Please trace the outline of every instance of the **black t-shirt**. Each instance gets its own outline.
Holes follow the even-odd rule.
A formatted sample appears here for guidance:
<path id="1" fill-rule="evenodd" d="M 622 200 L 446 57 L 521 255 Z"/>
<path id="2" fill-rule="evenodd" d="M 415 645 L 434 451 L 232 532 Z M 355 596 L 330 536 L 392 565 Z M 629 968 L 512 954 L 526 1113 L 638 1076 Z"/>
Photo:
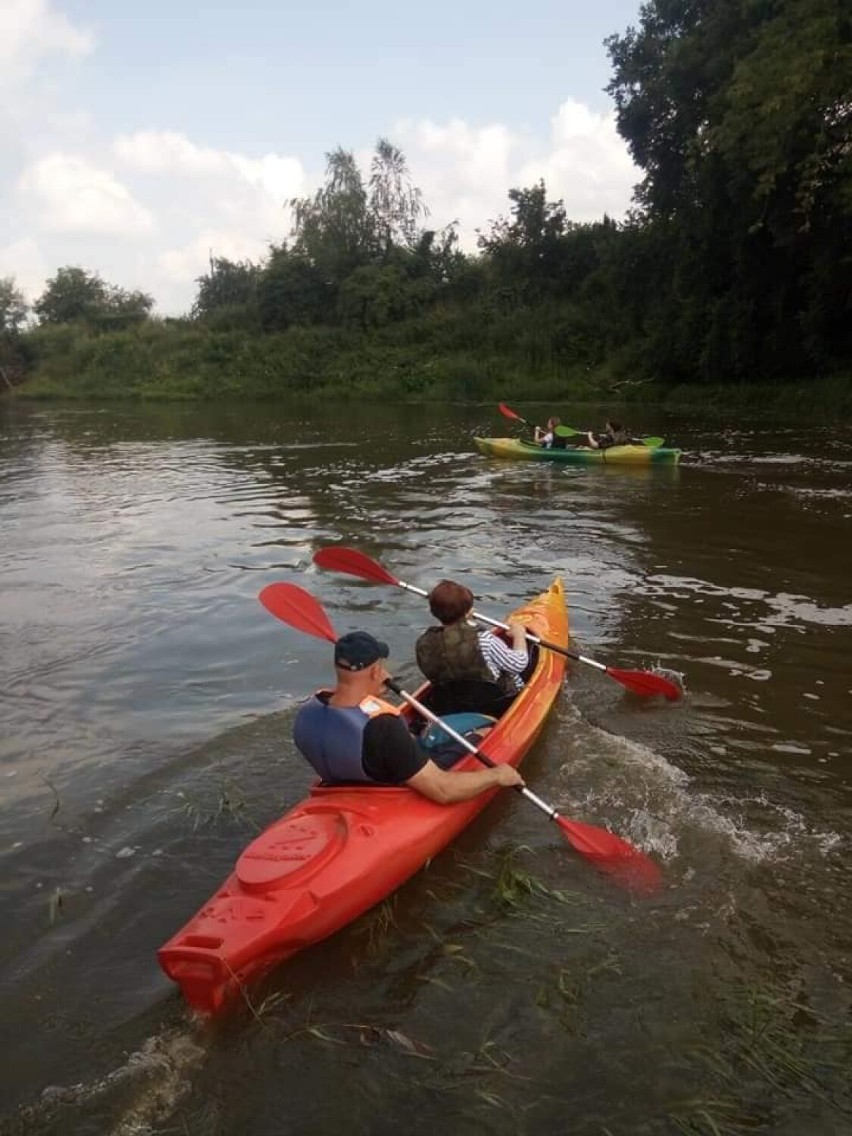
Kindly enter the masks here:
<path id="1" fill-rule="evenodd" d="M 404 784 L 425 766 L 429 758 L 420 748 L 401 717 L 390 713 L 384 713 L 370 719 L 364 730 L 362 746 L 362 767 L 367 776 L 378 782 L 395 785 Z"/>

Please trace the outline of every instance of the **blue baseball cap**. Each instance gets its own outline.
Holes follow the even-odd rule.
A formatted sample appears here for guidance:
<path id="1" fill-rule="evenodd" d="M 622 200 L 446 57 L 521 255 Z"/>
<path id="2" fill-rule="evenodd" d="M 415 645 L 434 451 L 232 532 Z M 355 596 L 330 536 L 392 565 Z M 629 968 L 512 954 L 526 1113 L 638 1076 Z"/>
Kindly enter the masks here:
<path id="1" fill-rule="evenodd" d="M 389 657 L 389 648 L 386 643 L 377 639 L 366 631 L 354 631 L 343 636 L 336 641 L 334 652 L 334 665 L 350 671 L 358 671 L 364 669 L 381 659 Z"/>

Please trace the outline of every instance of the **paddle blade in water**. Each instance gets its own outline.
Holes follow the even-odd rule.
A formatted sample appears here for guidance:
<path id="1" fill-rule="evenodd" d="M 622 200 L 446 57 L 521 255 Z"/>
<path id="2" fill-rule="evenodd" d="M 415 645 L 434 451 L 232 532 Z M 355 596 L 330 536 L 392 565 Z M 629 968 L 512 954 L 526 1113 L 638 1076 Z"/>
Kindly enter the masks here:
<path id="1" fill-rule="evenodd" d="M 397 585 L 399 581 L 380 564 L 359 551 L 343 547 L 330 546 L 319 550 L 313 555 L 313 561 L 319 568 L 342 572 L 373 582 Z"/>
<path id="2" fill-rule="evenodd" d="M 683 692 L 681 687 L 665 677 L 646 671 L 627 671 L 612 667 L 606 667 L 606 673 L 611 677 L 636 694 L 647 697 L 657 695 L 661 695 L 671 701 L 680 699 Z"/>
<path id="3" fill-rule="evenodd" d="M 555 820 L 572 847 L 597 867 L 612 877 L 614 881 L 632 891 L 649 894 L 659 889 L 662 877 L 659 866 L 647 855 L 623 839 L 604 829 L 557 816 Z"/>
<path id="4" fill-rule="evenodd" d="M 296 585 L 288 583 L 274 583 L 263 588 L 258 597 L 263 606 L 275 617 L 303 632 L 335 643 L 338 637 L 319 602 L 307 591 Z"/>

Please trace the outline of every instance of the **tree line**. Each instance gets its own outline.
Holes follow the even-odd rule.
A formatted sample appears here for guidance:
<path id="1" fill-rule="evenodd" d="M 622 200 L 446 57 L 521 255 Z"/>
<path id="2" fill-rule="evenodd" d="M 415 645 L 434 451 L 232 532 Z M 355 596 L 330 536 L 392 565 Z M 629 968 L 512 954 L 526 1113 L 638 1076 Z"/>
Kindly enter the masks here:
<path id="1" fill-rule="evenodd" d="M 358 348 L 381 364 L 421 353 L 421 373 L 402 394 L 429 392 L 428 354 L 445 361 L 443 376 L 479 364 L 482 383 L 512 367 L 552 378 L 600 373 L 627 382 L 650 377 L 664 384 L 806 380 L 848 366 L 852 341 L 852 11 L 839 0 L 650 0 L 641 7 L 638 25 L 607 39 L 618 128 L 642 174 L 628 218 L 579 224 L 569 219 L 562 201 L 549 200 L 544 182 L 509 190 L 509 212 L 479 232 L 475 254 L 460 250 L 457 227 L 431 228 L 422 194 L 413 183 L 402 151 L 380 138 L 365 176 L 348 150 L 329 152 L 324 183 L 313 196 L 291 200 L 293 230 L 258 263 L 212 256 L 186 320 L 167 323 L 192 327 L 212 362 L 218 351 L 223 366 L 274 369 L 276 353 L 238 347 L 239 337 L 275 337 L 277 358 L 287 360 L 282 385 L 306 387 L 344 381 L 334 358 Z M 153 320 L 151 296 L 110 286 L 78 266 L 59 269 L 34 305 L 35 329 L 14 280 L 0 281 L 0 335 L 7 351 L 43 363 L 57 342 L 49 329 L 69 325 L 87 337 L 128 337 Z M 274 377 L 264 379 L 266 393 L 275 392 Z M 476 393 L 465 380 L 458 393 Z"/>

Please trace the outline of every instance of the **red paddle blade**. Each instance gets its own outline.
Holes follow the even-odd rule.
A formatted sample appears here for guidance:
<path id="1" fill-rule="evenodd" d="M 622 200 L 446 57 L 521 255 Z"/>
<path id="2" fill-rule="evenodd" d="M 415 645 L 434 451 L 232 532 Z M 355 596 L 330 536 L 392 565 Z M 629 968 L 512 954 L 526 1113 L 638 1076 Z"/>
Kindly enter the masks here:
<path id="1" fill-rule="evenodd" d="M 646 671 L 627 671 L 612 667 L 606 667 L 606 673 L 611 677 L 633 692 L 643 696 L 663 695 L 669 700 L 677 700 L 682 697 L 683 691 L 677 684 L 662 676 Z"/>
<path id="2" fill-rule="evenodd" d="M 319 602 L 307 591 L 296 585 L 288 583 L 274 583 L 263 588 L 259 594 L 258 598 L 265 608 L 277 618 L 303 632 L 334 642 L 338 637 Z"/>
<path id="3" fill-rule="evenodd" d="M 659 889 L 662 877 L 659 866 L 644 853 L 618 836 L 604 829 L 556 816 L 555 820 L 573 848 L 600 869 L 613 877 L 615 881 L 633 891 L 649 894 Z"/>
<path id="4" fill-rule="evenodd" d="M 372 582 L 396 585 L 400 582 L 380 564 L 359 551 L 343 547 L 326 547 L 316 552 L 313 557 L 313 561 L 318 567 L 346 573 Z"/>
<path id="5" fill-rule="evenodd" d="M 500 402 L 498 408 L 500 412 L 504 417 L 522 422 L 526 422 L 520 416 L 504 403 Z"/>

